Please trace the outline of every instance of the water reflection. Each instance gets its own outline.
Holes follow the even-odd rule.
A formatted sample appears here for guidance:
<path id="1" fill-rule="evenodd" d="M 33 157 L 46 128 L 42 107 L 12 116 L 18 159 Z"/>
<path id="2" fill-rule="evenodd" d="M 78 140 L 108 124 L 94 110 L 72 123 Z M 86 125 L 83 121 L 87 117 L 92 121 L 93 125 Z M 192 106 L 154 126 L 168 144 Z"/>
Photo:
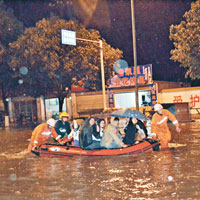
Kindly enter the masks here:
<path id="1" fill-rule="evenodd" d="M 176 142 L 187 145 L 184 147 L 174 148 L 157 152 L 134 155 L 130 155 L 107 157 L 82 157 L 78 156 L 61 158 L 39 158 L 32 154 L 26 155 L 27 139 L 31 136 L 31 129 L 24 130 L 0 130 L 0 160 L 1 164 L 0 173 L 0 199 L 57 199 L 61 200 L 68 199 L 154 199 L 199 199 L 200 193 L 200 172 L 199 167 L 200 142 L 199 129 L 200 121 L 189 123 L 181 124 L 182 133 L 178 135 L 173 135 L 173 142 Z M 171 132 L 175 133 L 173 128 Z"/>

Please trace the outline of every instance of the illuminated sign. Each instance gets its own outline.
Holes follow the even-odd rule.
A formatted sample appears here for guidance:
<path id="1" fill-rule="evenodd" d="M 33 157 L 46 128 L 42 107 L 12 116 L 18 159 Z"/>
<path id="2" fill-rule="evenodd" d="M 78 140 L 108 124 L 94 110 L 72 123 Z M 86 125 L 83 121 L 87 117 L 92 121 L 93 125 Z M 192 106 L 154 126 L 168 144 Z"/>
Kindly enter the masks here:
<path id="1" fill-rule="evenodd" d="M 118 70 L 118 74 L 116 74 L 111 78 L 109 88 L 117 87 L 134 86 L 135 84 L 135 69 L 134 67 L 130 67 L 128 68 L 120 69 Z M 151 84 L 153 83 L 152 78 L 152 65 L 150 64 L 145 65 L 137 66 L 137 81 L 139 85 L 146 85 Z"/>

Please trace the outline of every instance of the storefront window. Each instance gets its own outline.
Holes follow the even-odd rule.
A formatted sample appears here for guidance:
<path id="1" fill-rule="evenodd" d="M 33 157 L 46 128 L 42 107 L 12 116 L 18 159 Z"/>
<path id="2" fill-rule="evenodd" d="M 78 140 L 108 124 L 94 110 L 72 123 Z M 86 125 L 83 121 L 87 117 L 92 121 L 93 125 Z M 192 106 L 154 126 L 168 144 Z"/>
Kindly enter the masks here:
<path id="1" fill-rule="evenodd" d="M 45 99 L 46 112 L 47 118 L 49 118 L 53 116 L 56 119 L 58 119 L 59 113 L 59 103 L 58 98 L 52 98 L 50 99 Z M 64 99 L 63 107 L 62 111 L 65 112 L 66 112 L 66 102 Z"/>
<path id="2" fill-rule="evenodd" d="M 115 108 L 121 108 L 136 107 L 135 98 L 135 92 L 128 92 L 126 93 L 118 93 L 114 94 L 114 100 Z M 149 89 L 144 91 L 140 91 L 138 92 L 139 104 L 140 108 L 142 106 L 151 106 L 151 97 Z"/>

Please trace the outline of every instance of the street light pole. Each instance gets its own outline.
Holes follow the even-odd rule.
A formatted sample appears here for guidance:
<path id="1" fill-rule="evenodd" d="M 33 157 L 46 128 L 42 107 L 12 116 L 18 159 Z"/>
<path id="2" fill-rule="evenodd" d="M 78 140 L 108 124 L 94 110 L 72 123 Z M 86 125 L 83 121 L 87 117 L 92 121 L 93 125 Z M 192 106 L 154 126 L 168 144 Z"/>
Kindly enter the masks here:
<path id="1" fill-rule="evenodd" d="M 101 77 L 102 85 L 103 101 L 104 109 L 105 111 L 107 107 L 106 106 L 106 100 L 105 85 L 105 76 L 104 69 L 103 54 L 103 44 L 102 40 L 98 41 L 91 40 L 80 38 L 75 38 L 78 40 L 90 42 L 94 43 L 98 43 L 100 46 L 100 55 L 101 71 Z"/>
<path id="2" fill-rule="evenodd" d="M 76 40 L 78 40 L 82 41 L 95 43 L 99 44 L 100 51 L 100 55 L 101 71 L 102 88 L 103 96 L 103 100 L 104 110 L 106 110 L 106 102 L 105 85 L 105 77 L 104 70 L 103 53 L 103 44 L 102 40 L 97 41 L 88 39 L 78 38 L 76 37 L 76 33 L 77 32 L 68 30 L 62 29 L 61 30 L 61 38 L 62 44 L 75 45 L 76 45 Z"/>
<path id="3" fill-rule="evenodd" d="M 103 44 L 101 39 L 99 45 L 100 43 L 100 53 L 101 67 L 101 71 L 102 85 L 103 99 L 104 107 L 104 111 L 106 108 L 106 101 L 105 86 L 105 75 L 104 70 L 103 55 Z"/>
<path id="4" fill-rule="evenodd" d="M 137 70 L 137 59 L 136 44 L 136 37 L 135 24 L 135 20 L 134 5 L 134 0 L 131 0 L 131 13 L 132 25 L 132 29 L 133 45 L 133 51 L 134 61 L 135 77 L 135 94 L 136 94 L 135 96 L 136 110 L 139 110 L 138 95 L 138 85 Z"/>

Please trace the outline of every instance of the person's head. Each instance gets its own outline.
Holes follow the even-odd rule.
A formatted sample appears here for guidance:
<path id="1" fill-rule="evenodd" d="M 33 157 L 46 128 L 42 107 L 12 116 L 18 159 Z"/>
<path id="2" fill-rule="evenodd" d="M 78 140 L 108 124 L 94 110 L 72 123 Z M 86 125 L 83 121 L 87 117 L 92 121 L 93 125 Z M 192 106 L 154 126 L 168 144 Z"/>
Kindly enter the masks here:
<path id="1" fill-rule="evenodd" d="M 47 120 L 48 127 L 51 128 L 55 127 L 56 121 L 52 118 L 51 118 Z"/>
<path id="2" fill-rule="evenodd" d="M 154 111 L 155 111 L 159 114 L 163 114 L 163 106 L 160 104 L 155 104 L 154 107 Z"/>
<path id="3" fill-rule="evenodd" d="M 95 124 L 95 119 L 93 117 L 89 119 L 89 125 L 92 126 Z"/>
<path id="4" fill-rule="evenodd" d="M 117 127 L 119 126 L 119 118 L 117 117 L 115 117 L 113 121 L 114 126 Z"/>
<path id="5" fill-rule="evenodd" d="M 138 121 L 137 118 L 129 118 L 129 120 L 128 124 L 137 124 Z"/>
<path id="6" fill-rule="evenodd" d="M 105 120 L 104 119 L 100 119 L 99 122 L 99 126 L 102 128 L 104 128 L 106 123 L 105 124 Z"/>
<path id="7" fill-rule="evenodd" d="M 133 124 L 137 124 L 138 120 L 137 118 L 132 118 L 132 122 Z"/>
<path id="8" fill-rule="evenodd" d="M 73 126 L 72 124 L 73 129 L 76 129 L 80 126 L 78 125 L 76 120 L 73 120 Z"/>
<path id="9" fill-rule="evenodd" d="M 70 117 L 70 115 L 66 112 L 62 112 L 60 115 L 60 119 L 65 122 L 67 122 Z"/>

